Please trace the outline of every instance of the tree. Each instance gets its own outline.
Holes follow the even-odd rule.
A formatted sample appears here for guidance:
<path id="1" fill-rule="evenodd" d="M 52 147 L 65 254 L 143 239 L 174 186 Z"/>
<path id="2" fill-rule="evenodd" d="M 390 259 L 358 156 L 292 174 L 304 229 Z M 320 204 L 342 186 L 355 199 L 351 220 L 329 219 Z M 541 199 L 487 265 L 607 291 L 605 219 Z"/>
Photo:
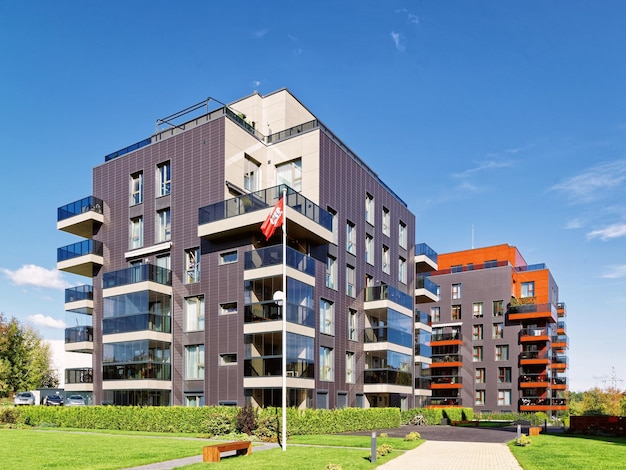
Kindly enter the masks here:
<path id="1" fill-rule="evenodd" d="M 2 312 L 0 315 L 0 396 L 8 396 L 19 391 L 28 390 L 45 387 L 57 387 L 59 382 L 57 373 L 52 367 L 52 354 L 49 344 L 44 341 L 36 330 L 29 326 L 23 326 L 13 317 L 8 321 Z"/>

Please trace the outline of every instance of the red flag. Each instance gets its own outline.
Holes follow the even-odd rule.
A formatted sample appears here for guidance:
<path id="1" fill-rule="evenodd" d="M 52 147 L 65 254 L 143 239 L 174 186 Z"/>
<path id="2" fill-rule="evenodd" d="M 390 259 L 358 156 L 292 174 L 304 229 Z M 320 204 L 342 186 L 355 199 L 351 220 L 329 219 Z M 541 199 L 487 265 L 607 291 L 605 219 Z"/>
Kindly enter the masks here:
<path id="1" fill-rule="evenodd" d="M 261 230 L 266 237 L 267 241 L 273 235 L 277 227 L 279 227 L 283 224 L 284 214 L 284 197 L 282 197 L 276 204 L 262 225 Z"/>

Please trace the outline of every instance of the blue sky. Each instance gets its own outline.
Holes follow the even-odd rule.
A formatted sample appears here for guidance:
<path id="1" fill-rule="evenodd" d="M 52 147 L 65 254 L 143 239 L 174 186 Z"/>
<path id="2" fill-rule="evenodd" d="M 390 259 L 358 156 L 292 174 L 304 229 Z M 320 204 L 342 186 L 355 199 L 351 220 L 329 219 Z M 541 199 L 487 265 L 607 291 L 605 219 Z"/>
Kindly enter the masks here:
<path id="1" fill-rule="evenodd" d="M 5 228 L 0 232 L 0 311 L 36 326 L 46 339 L 62 340 L 64 324 L 63 289 L 87 280 L 56 271 L 56 249 L 78 239 L 56 230 L 56 207 L 92 194 L 91 171 L 107 154 L 150 136 L 156 120 L 211 96 L 225 103 L 258 91 L 263 94 L 287 87 L 406 201 L 417 218 L 417 238 L 441 253 L 502 243 L 516 245 L 529 263 L 547 263 L 560 288 L 560 300 L 567 303 L 571 389 L 605 386 L 614 366 L 617 377 L 626 380 L 626 366 L 621 344 L 626 332 L 626 47 L 626 3 L 619 1 L 405 1 L 284 2 L 124 1 L 92 2 L 60 1 L 0 2 L 0 160 L 3 165 L 0 213 Z"/>

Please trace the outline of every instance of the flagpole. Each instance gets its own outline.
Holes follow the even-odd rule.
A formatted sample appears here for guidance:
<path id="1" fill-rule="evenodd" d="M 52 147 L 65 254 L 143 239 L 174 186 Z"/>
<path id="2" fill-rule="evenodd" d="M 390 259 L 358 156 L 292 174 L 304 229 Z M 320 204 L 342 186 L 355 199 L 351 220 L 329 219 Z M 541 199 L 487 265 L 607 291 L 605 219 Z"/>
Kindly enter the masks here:
<path id="1" fill-rule="evenodd" d="M 282 244 L 282 279 L 283 289 L 282 316 L 282 343 L 283 347 L 282 368 L 282 450 L 286 452 L 287 444 L 287 325 L 286 321 L 287 303 L 287 280 L 286 271 L 287 237 L 286 228 L 287 222 L 286 213 L 287 203 L 286 198 L 287 188 L 283 187 L 282 191 L 283 205 L 283 216 L 282 233 L 283 237 Z"/>

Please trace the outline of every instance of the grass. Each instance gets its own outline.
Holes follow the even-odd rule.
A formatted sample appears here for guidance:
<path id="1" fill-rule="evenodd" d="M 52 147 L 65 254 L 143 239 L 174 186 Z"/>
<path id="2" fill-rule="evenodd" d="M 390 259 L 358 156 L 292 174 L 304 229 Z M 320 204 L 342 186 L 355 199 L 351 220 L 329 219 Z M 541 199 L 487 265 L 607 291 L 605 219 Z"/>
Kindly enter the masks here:
<path id="1" fill-rule="evenodd" d="M 570 470 L 579 470 L 626 469 L 626 438 L 616 438 L 570 435 L 542 435 L 531 437 L 531 445 L 526 447 L 515 446 L 513 442 L 508 444 L 512 452 L 524 470 L 541 470 L 549 468 L 566 468 Z"/>
<path id="2" fill-rule="evenodd" d="M 0 448 L 9 450 L 3 453 L 1 468 L 40 469 L 119 469 L 202 454 L 202 447 L 211 443 L 202 439 L 195 439 L 188 435 L 169 435 L 151 433 L 70 431 L 66 430 L 33 428 L 35 429 L 0 429 Z M 400 438 L 377 438 L 377 445 L 387 443 L 392 445 L 394 452 L 378 459 L 376 463 L 369 462 L 371 440 L 370 436 L 344 436 L 323 435 L 319 436 L 296 436 L 289 442 L 286 453 L 279 448 L 254 453 L 248 457 L 223 458 L 218 468 L 230 469 L 241 468 L 243 458 L 246 465 L 259 469 L 322 469 L 329 463 L 339 464 L 345 469 L 371 469 L 386 462 L 399 455 L 401 450 L 407 450 L 415 447 L 424 441 L 405 441 Z M 183 467 L 188 469 L 205 468 L 211 465 L 202 463 Z"/>

